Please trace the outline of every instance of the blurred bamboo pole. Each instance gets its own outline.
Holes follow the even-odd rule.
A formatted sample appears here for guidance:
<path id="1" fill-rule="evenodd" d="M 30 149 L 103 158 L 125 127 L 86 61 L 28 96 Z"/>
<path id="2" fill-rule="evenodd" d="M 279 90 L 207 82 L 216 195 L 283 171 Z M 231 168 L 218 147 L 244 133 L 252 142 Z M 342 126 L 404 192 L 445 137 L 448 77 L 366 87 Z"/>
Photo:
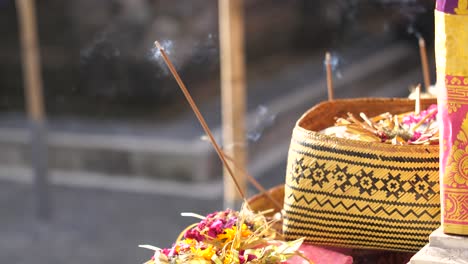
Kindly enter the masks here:
<path id="1" fill-rule="evenodd" d="M 246 163 L 247 157 L 245 131 L 246 97 L 244 45 L 244 31 L 243 0 L 219 0 L 219 23 L 220 45 L 221 75 L 222 126 L 223 128 L 223 145 L 225 153 L 232 158 L 236 166 L 232 166 L 236 178 L 245 194 L 247 184 L 242 172 L 246 170 Z M 224 169 L 224 206 L 231 208 L 238 208 L 243 201 L 241 196 L 236 189 L 232 180 Z"/>
<path id="2" fill-rule="evenodd" d="M 18 18 L 22 57 L 23 76 L 27 110 L 31 128 L 31 159 L 34 172 L 35 204 L 37 217 L 42 220 L 47 220 L 50 216 L 50 205 L 48 189 L 47 162 L 46 123 L 43 98 L 41 71 L 39 48 L 37 32 L 37 26 L 35 10 L 35 0 L 16 0 L 16 6 Z"/>

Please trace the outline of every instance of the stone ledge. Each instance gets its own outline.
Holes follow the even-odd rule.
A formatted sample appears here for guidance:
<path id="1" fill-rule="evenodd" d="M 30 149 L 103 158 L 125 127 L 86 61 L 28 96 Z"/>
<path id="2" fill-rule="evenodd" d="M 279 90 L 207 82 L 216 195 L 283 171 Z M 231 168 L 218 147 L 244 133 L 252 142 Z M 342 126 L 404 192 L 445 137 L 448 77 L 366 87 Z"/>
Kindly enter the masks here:
<path id="1" fill-rule="evenodd" d="M 432 233 L 429 239 L 430 243 L 431 246 L 449 249 L 464 249 L 468 251 L 468 236 L 464 236 L 450 235 L 443 233 L 442 228 L 440 227 Z M 468 262 L 468 254 L 467 256 L 467 264 Z"/>
<path id="2" fill-rule="evenodd" d="M 448 249 L 436 247 L 432 246 L 428 244 L 415 255 L 414 255 L 409 264 L 468 264 L 468 249 Z"/>
<path id="3" fill-rule="evenodd" d="M 59 187 L 64 187 L 76 189 L 91 189 L 116 192 L 139 194 L 162 195 L 166 196 L 181 197 L 189 199 L 199 199 L 206 200 L 221 199 L 223 192 L 223 182 L 221 178 L 203 182 L 178 182 L 171 180 L 164 180 L 152 178 L 151 179 L 136 175 L 110 175 L 80 171 L 58 170 L 49 170 L 49 177 L 50 185 L 54 188 Z M 11 182 L 30 185 L 34 183 L 34 176 L 33 172 L 30 168 L 2 166 L 0 172 L 0 182 Z"/>
<path id="4" fill-rule="evenodd" d="M 459 236 L 451 235 L 444 234 L 440 227 L 431 234 L 429 239 L 430 243 L 413 256 L 409 263 L 410 264 L 468 264 L 468 237 Z"/>
<path id="5" fill-rule="evenodd" d="M 101 135 L 50 131 L 48 135 L 48 150 L 49 168 L 57 170 L 80 171 L 84 173 L 93 173 L 113 175 L 121 174 L 130 175 L 138 175 L 142 177 L 191 181 L 208 181 L 221 174 L 220 166 L 217 165 L 216 157 L 209 144 L 195 140 L 170 140 L 163 138 L 149 138 L 119 135 Z M 29 149 L 29 132 L 24 128 L 9 129 L 0 127 L 0 166 L 29 167 L 30 154 Z"/>

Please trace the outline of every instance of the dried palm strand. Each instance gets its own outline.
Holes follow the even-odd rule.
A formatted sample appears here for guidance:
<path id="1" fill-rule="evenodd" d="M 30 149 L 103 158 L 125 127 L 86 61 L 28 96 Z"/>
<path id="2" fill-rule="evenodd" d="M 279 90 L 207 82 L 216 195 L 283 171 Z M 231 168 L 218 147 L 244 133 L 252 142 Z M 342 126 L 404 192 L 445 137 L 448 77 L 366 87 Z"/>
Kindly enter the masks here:
<path id="1" fill-rule="evenodd" d="M 369 118 L 366 114 L 361 112 L 358 116 L 363 120 L 360 120 L 351 113 L 347 113 L 347 118 L 336 118 L 335 126 L 327 128 L 322 133 L 342 138 L 358 140 L 369 142 L 379 142 L 397 145 L 407 145 L 438 144 L 439 135 L 436 117 L 437 111 L 436 105 L 432 105 L 426 111 L 410 112 L 394 115 L 387 112 L 374 117 Z"/>

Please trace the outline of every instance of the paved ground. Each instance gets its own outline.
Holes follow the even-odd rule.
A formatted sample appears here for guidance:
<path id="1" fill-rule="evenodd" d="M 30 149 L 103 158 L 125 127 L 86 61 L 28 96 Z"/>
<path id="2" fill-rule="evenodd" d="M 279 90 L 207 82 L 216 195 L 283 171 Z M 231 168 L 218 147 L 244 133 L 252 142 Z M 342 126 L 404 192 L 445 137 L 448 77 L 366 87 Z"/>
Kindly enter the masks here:
<path id="1" fill-rule="evenodd" d="M 90 188 L 62 187 L 52 187 L 52 193 L 54 200 L 54 212 L 53 219 L 47 223 L 42 223 L 35 221 L 32 203 L 33 198 L 31 185 L 0 180 L 0 263 L 24 264 L 28 263 L 43 264 L 66 264 L 142 263 L 152 255 L 149 251 L 138 248 L 139 244 L 151 244 L 163 247 L 170 244 L 181 230 L 194 221 L 180 216 L 180 212 L 190 211 L 204 214 L 222 208 L 222 203 L 220 199 L 210 199 L 182 198 L 178 195 L 139 194 Z"/>

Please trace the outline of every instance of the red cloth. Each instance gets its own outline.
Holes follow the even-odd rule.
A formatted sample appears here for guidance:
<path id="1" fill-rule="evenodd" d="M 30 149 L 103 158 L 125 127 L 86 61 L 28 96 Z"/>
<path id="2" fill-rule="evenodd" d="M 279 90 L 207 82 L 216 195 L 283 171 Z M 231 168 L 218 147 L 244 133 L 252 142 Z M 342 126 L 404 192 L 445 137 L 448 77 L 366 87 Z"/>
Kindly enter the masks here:
<path id="1" fill-rule="evenodd" d="M 311 245 L 304 244 L 300 247 L 300 251 L 307 257 L 315 264 L 351 264 L 354 262 L 352 257 L 333 250 Z M 296 256 L 285 262 L 288 264 L 305 264 L 309 262 L 300 257 Z"/>

